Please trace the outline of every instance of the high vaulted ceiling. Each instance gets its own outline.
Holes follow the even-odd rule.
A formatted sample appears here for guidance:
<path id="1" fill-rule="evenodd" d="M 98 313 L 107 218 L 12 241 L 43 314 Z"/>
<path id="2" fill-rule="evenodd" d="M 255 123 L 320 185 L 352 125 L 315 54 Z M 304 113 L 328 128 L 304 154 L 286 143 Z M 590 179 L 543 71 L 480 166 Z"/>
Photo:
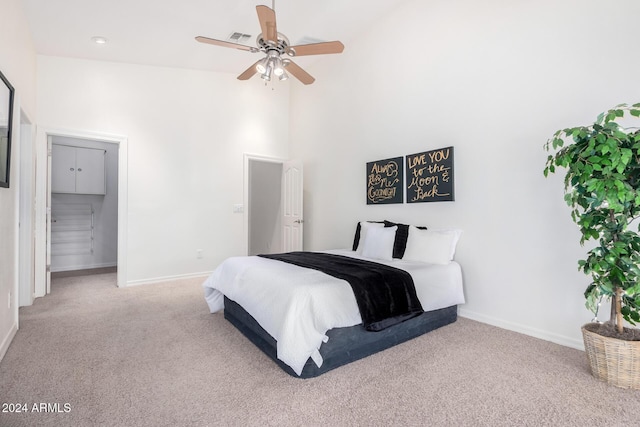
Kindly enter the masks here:
<path id="1" fill-rule="evenodd" d="M 225 40 L 234 32 L 252 35 L 245 43 L 253 47 L 260 30 L 255 5 L 262 4 L 273 7 L 273 2 L 251 0 L 22 0 L 37 53 L 47 55 L 227 72 L 240 73 L 259 58 L 259 54 L 198 43 L 193 38 L 201 36 Z M 345 53 L 349 48 L 349 42 L 371 26 L 373 22 L 408 0 L 279 0 L 275 2 L 278 30 L 288 37 L 292 45 L 320 41 L 341 40 L 345 45 Z M 309 65 L 322 57 L 300 57 L 297 61 L 302 66 Z M 90 40 L 95 36 L 102 36 L 108 40 L 108 44 L 98 45 Z"/>

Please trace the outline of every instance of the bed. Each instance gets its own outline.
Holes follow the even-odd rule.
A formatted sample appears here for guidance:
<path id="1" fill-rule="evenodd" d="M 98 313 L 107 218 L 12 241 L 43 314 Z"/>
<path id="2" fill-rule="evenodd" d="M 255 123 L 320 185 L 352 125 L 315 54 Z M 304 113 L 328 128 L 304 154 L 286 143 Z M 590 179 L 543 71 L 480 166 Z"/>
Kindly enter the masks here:
<path id="1" fill-rule="evenodd" d="M 367 314 L 361 311 L 361 301 L 356 299 L 355 290 L 349 282 L 319 270 L 263 256 L 231 257 L 224 261 L 204 282 L 205 299 L 212 313 L 224 310 L 224 317 L 289 374 L 301 378 L 310 378 L 423 334 L 457 320 L 457 305 L 464 303 L 461 267 L 453 258 L 460 230 L 431 231 L 387 222 L 358 222 L 353 248 L 322 251 L 317 256 L 352 260 L 356 263 L 371 263 L 403 272 L 411 277 L 421 309 L 405 319 L 378 329 L 371 329 Z"/>

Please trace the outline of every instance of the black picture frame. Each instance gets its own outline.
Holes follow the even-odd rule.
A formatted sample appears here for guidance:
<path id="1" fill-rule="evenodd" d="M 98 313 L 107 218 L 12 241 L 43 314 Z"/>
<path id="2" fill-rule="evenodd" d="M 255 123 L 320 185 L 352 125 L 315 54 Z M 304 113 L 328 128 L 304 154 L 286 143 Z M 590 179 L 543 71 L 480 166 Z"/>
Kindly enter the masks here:
<path id="1" fill-rule="evenodd" d="M 454 172 L 454 147 L 450 146 L 443 148 L 427 151 L 406 156 L 406 193 L 407 203 L 454 201 L 455 197 Z"/>
<path id="2" fill-rule="evenodd" d="M 11 151 L 13 112 L 14 88 L 0 70 L 0 80 L 3 82 L 0 85 L 0 187 L 9 188 L 10 174 Z"/>
<path id="3" fill-rule="evenodd" d="M 366 163 L 367 199 L 367 205 L 403 203 L 404 194 L 403 191 L 404 180 L 403 157 L 395 157 L 395 158 L 380 160 Z"/>

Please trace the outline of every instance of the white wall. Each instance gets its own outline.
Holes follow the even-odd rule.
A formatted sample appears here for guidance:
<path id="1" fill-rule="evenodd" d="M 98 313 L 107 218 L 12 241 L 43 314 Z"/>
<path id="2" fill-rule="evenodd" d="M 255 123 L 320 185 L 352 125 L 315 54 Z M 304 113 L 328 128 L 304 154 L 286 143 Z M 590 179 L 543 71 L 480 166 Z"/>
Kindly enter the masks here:
<path id="1" fill-rule="evenodd" d="M 640 102 L 640 86 L 638 82 L 637 27 L 640 5 L 636 0 L 620 0 L 610 4 L 594 0 L 440 1 L 410 1 L 378 23 L 358 40 L 346 46 L 343 54 L 325 57 L 309 70 L 318 79 L 313 86 L 292 89 L 291 130 L 291 155 L 305 161 L 305 249 L 312 250 L 350 246 L 358 219 L 386 219 L 435 227 L 456 226 L 464 230 L 456 257 L 463 267 L 467 303 L 461 310 L 462 315 L 581 348 L 580 326 L 593 317 L 584 307 L 582 293 L 590 280 L 577 270 L 577 260 L 587 251 L 578 244 L 579 233 L 563 200 L 562 176 L 544 179 L 542 172 L 547 154 L 541 147 L 557 128 L 590 123 L 601 111 L 622 102 Z M 455 146 L 456 202 L 370 206 L 365 205 L 365 162 L 450 146 Z"/>
<path id="2" fill-rule="evenodd" d="M 106 195 L 100 195 L 51 193 L 52 205 L 91 204 L 94 211 L 93 253 L 71 254 L 64 254 L 56 255 L 52 250 L 51 267 L 51 272 L 115 266 L 117 262 L 118 196 L 118 144 L 59 136 L 53 136 L 53 143 L 81 147 L 101 149 L 105 150 Z"/>
<path id="3" fill-rule="evenodd" d="M 19 146 L 19 128 L 21 109 L 33 120 L 35 119 L 35 86 L 36 64 L 35 53 L 29 33 L 27 24 L 19 0 L 0 0 L 0 10 L 2 15 L 0 29 L 0 70 L 15 88 L 14 125 L 12 140 L 10 180 L 10 188 L 0 188 L 0 360 L 5 353 L 18 326 L 17 250 L 18 222 L 18 206 Z M 11 307 L 7 304 L 10 297 Z"/>
<path id="4" fill-rule="evenodd" d="M 211 271 L 226 257 L 245 253 L 246 243 L 242 241 L 244 216 L 233 213 L 233 205 L 243 203 L 243 156 L 245 152 L 274 157 L 287 158 L 289 93 L 286 85 L 266 87 L 257 79 L 246 82 L 236 81 L 235 75 L 189 70 L 38 56 L 38 111 L 40 125 L 121 135 L 128 137 L 128 180 L 127 281 L 130 285 Z M 202 259 L 197 258 L 197 249 L 202 249 Z M 42 144 L 44 139 L 40 135 L 37 143 Z"/>

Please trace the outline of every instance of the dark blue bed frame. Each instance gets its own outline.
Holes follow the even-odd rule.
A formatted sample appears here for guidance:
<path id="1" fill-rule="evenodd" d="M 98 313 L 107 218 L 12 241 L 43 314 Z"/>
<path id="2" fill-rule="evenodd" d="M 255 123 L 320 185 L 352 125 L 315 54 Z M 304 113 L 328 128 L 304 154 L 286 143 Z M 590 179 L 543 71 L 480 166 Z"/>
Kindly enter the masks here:
<path id="1" fill-rule="evenodd" d="M 327 332 L 328 342 L 322 345 L 319 351 L 324 361 L 320 368 L 309 358 L 299 376 L 287 365 L 277 358 L 276 340 L 263 329 L 254 318 L 245 311 L 240 305 L 225 297 L 224 302 L 225 306 L 224 313 L 225 318 L 231 323 L 252 342 L 279 365 L 287 373 L 297 378 L 309 378 L 316 377 L 328 371 L 386 349 L 456 321 L 457 317 L 457 305 L 433 311 L 426 312 L 418 316 L 378 332 L 366 331 L 362 324 L 349 327 L 332 329 Z"/>

